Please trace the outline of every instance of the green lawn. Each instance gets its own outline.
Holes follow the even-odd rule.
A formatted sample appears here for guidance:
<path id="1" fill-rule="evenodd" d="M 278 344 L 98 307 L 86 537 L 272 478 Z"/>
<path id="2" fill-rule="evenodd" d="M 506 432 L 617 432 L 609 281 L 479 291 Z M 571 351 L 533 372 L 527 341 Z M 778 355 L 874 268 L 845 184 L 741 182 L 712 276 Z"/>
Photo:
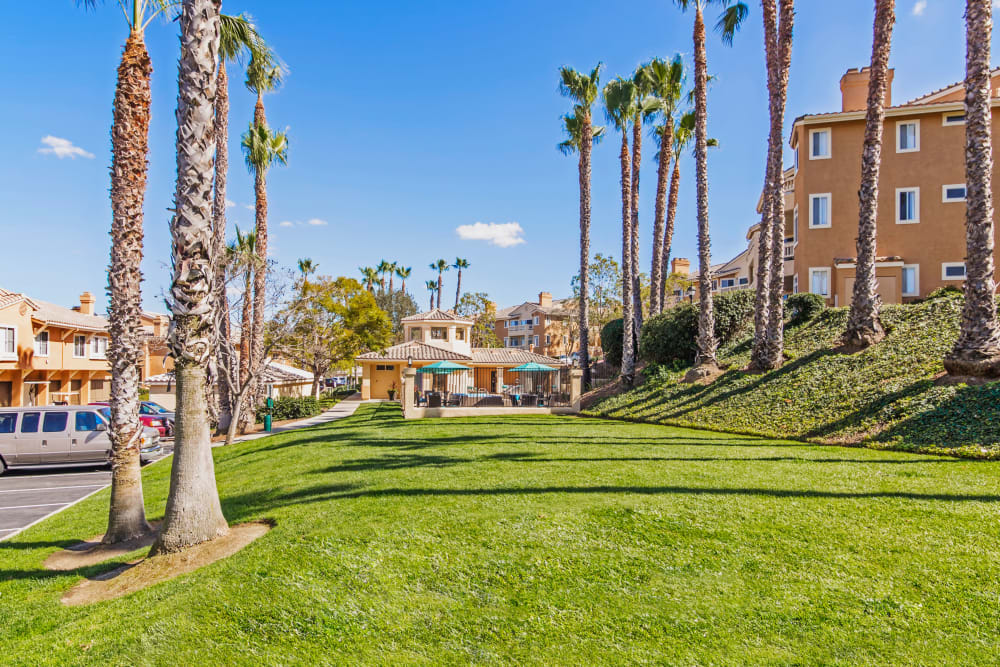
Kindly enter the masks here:
<path id="1" fill-rule="evenodd" d="M 278 523 L 270 533 L 228 560 L 122 599 L 83 608 L 63 608 L 58 597 L 81 576 L 41 570 L 42 560 L 58 547 L 102 531 L 109 496 L 105 491 L 0 546 L 0 654 L 6 664 L 398 664 L 402 663 L 501 664 L 995 664 L 1000 653 L 999 471 L 997 464 L 894 452 L 830 447 L 584 418 L 537 417 L 402 421 L 395 406 L 369 404 L 348 420 L 215 450 L 224 511 L 232 523 L 270 516 Z M 169 467 L 166 461 L 145 470 L 149 514 L 157 518 L 163 511 Z"/>

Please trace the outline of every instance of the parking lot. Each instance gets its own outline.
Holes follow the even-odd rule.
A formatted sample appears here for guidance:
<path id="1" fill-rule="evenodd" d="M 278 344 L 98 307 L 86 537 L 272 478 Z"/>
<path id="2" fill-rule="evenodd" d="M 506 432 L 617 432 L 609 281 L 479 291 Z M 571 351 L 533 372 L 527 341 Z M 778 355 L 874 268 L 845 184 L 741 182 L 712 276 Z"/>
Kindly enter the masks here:
<path id="1" fill-rule="evenodd" d="M 107 466 L 76 466 L 70 467 L 27 468 L 10 470 L 0 477 L 0 541 L 10 538 L 26 528 L 106 487 L 111 482 L 111 473 Z M 164 441 L 162 457 L 172 453 L 173 441 Z"/>

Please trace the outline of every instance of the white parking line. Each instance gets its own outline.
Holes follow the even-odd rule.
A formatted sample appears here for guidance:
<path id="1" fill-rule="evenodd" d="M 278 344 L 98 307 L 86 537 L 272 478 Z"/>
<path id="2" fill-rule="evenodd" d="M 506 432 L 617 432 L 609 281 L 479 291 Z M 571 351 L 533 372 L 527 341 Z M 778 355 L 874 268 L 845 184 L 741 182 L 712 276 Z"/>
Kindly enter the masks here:
<path id="1" fill-rule="evenodd" d="M 46 504 L 40 504 L 30 505 L 16 506 L 4 507 L 0 506 L 0 511 L 6 510 L 23 509 L 35 508 L 39 507 L 62 506 L 66 505 L 66 503 L 50 503 Z"/>
<path id="2" fill-rule="evenodd" d="M 50 487 L 38 488 L 18 489 L 0 490 L 0 493 L 20 493 L 27 492 L 50 491 L 66 489 L 91 488 L 106 486 L 103 484 L 90 484 L 88 485 L 76 485 L 70 486 Z"/>
<path id="3" fill-rule="evenodd" d="M 65 477 L 79 475 L 93 475 L 97 474 L 106 475 L 110 475 L 110 471 L 104 470 L 85 472 L 73 473 L 59 473 L 35 475 L 16 475 L 18 476 L 11 475 L 9 479 L 27 478 L 34 479 L 48 477 Z M 18 468 L 20 469 L 15 469 L 19 472 L 23 470 L 28 473 L 31 470 Z M 16 471 L 13 468 L 11 472 Z M 4 478 L 8 478 L 6 475 Z"/>

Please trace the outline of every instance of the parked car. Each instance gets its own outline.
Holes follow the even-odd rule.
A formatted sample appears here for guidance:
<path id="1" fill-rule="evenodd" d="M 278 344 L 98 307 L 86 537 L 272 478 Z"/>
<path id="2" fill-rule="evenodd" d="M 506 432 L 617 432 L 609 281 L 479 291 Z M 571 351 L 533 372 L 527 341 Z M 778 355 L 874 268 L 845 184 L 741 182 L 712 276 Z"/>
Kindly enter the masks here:
<path id="1" fill-rule="evenodd" d="M 147 402 L 141 402 L 139 418 L 145 427 L 156 429 L 161 437 L 170 437 L 173 433 L 174 417 L 174 413 L 165 413 L 155 412 L 153 408 L 147 407 Z M 109 402 L 94 402 L 89 405 L 109 408 Z M 104 412 L 105 416 L 110 420 L 110 412 Z M 154 403 L 151 404 L 161 409 L 161 407 Z"/>
<path id="2" fill-rule="evenodd" d="M 162 419 L 166 421 L 167 432 L 160 435 L 172 436 L 176 419 L 175 412 L 164 407 L 152 401 L 142 401 L 140 405 L 140 416 L 144 415 Z"/>
<path id="3" fill-rule="evenodd" d="M 111 442 L 108 432 L 108 420 L 100 406 L 38 406 L 32 407 L 0 408 L 0 475 L 9 467 L 78 463 L 109 463 Z M 159 435 L 156 429 L 144 427 L 140 443 L 140 459 L 144 464 L 162 452 Z"/>

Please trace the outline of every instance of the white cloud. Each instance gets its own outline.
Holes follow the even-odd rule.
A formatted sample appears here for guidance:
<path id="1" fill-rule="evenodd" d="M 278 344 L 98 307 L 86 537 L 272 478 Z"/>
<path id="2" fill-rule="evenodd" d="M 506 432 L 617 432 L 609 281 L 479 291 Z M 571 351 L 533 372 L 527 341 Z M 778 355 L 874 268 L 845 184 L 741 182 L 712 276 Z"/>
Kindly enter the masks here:
<path id="1" fill-rule="evenodd" d="M 283 221 L 278 225 L 281 227 L 293 227 L 294 223 L 290 221 Z"/>
<path id="2" fill-rule="evenodd" d="M 304 222 L 300 221 L 283 221 L 279 223 L 279 226 L 288 228 L 308 226 L 317 227 L 327 226 L 329 223 L 323 219 L 317 218 L 313 218 Z"/>
<path id="3" fill-rule="evenodd" d="M 308 219 L 307 224 L 313 226 L 326 226 L 328 225 L 327 221 L 317 218 L 313 218 L 309 220 Z"/>
<path id="4" fill-rule="evenodd" d="M 236 206 L 236 202 L 233 201 L 227 198 L 225 200 L 225 206 L 228 210 L 228 208 L 232 208 Z"/>
<path id="5" fill-rule="evenodd" d="M 38 148 L 38 152 L 42 154 L 52 154 L 61 159 L 68 157 L 73 159 L 80 157 L 91 159 L 95 157 L 92 153 L 72 144 L 70 140 L 49 135 L 42 138 L 41 143 L 45 146 Z"/>
<path id="6" fill-rule="evenodd" d="M 914 5 L 912 9 L 912 14 L 915 16 L 922 16 L 926 10 L 927 4 L 927 0 L 917 0 Z"/>
<path id="7" fill-rule="evenodd" d="M 459 237 L 464 240 L 481 240 L 500 247 L 506 248 L 525 243 L 523 236 L 523 229 L 518 222 L 497 223 L 493 222 L 487 223 L 477 222 L 470 225 L 461 225 L 455 229 Z"/>
<path id="8" fill-rule="evenodd" d="M 254 211 L 256 210 L 254 205 L 252 204 L 243 204 L 244 208 L 250 211 Z"/>

